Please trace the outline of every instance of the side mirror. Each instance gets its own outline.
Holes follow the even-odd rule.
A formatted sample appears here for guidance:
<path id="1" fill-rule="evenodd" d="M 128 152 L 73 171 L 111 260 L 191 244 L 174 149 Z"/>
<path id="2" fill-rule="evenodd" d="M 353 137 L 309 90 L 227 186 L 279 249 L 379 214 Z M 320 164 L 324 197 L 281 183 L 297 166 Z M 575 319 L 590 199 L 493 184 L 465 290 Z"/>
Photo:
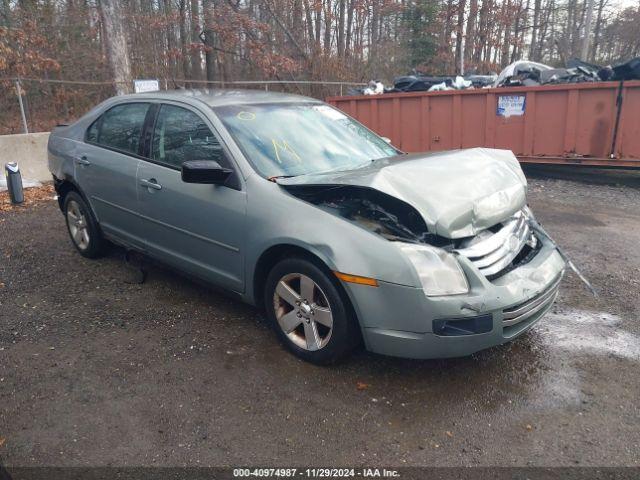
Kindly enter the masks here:
<path id="1" fill-rule="evenodd" d="M 186 183 L 209 184 L 224 184 L 233 172 L 230 169 L 222 167 L 217 161 L 209 160 L 193 160 L 191 161 L 187 161 L 182 164 L 181 172 L 182 180 Z"/>

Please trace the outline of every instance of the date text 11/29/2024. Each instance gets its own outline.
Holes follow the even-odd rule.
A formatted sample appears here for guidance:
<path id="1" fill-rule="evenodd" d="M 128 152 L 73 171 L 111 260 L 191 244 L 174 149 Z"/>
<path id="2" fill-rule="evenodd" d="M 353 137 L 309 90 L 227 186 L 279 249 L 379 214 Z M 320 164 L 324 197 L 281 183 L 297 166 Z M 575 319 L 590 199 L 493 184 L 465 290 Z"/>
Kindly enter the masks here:
<path id="1" fill-rule="evenodd" d="M 232 475 L 237 478 L 248 477 L 259 477 L 294 478 L 298 477 L 309 478 L 395 478 L 401 476 L 397 470 L 382 468 L 360 468 L 358 469 L 352 468 L 251 468 L 235 468 Z"/>

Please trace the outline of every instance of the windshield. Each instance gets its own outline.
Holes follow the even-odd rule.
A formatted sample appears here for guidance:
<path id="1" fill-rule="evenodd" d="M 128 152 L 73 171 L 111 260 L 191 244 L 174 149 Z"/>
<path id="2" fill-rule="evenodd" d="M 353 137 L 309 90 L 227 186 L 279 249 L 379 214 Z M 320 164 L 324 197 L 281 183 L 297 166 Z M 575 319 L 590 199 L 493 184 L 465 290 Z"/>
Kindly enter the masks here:
<path id="1" fill-rule="evenodd" d="M 337 170 L 347 170 L 363 166 L 375 159 L 396 155 L 398 151 L 378 136 L 336 109 L 324 104 L 290 104 L 233 105 L 214 108 L 216 113 L 245 154 L 261 175 L 266 177 L 293 176 Z"/>

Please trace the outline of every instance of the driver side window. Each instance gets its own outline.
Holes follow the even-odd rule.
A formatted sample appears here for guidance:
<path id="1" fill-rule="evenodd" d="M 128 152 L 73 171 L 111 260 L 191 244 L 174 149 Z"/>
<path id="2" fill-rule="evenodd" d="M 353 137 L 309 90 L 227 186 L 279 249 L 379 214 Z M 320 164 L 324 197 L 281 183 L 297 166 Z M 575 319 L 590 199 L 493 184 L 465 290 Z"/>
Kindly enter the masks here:
<path id="1" fill-rule="evenodd" d="M 222 163 L 222 148 L 218 140 L 200 117 L 187 109 L 171 105 L 162 105 L 157 117 L 151 147 L 151 158 L 160 163 L 173 167 L 180 168 L 183 162 L 191 160 L 214 160 Z"/>

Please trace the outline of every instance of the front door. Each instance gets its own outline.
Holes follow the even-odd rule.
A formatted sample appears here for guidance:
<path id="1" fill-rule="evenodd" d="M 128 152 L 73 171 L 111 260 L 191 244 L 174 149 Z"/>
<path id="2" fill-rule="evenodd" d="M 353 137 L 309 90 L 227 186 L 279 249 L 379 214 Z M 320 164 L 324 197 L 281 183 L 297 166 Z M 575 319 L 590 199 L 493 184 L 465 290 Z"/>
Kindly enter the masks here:
<path id="1" fill-rule="evenodd" d="M 181 178 L 181 164 L 188 160 L 217 160 L 221 165 L 234 169 L 226 159 L 219 141 L 202 117 L 193 111 L 176 105 L 162 104 L 157 115 L 148 154 L 149 159 L 140 161 L 137 177 L 139 206 L 147 250 L 153 255 L 164 261 L 228 289 L 240 292 L 244 291 L 243 268 L 246 204 L 246 196 L 237 183 L 230 186 L 194 184 L 184 183 Z"/>

